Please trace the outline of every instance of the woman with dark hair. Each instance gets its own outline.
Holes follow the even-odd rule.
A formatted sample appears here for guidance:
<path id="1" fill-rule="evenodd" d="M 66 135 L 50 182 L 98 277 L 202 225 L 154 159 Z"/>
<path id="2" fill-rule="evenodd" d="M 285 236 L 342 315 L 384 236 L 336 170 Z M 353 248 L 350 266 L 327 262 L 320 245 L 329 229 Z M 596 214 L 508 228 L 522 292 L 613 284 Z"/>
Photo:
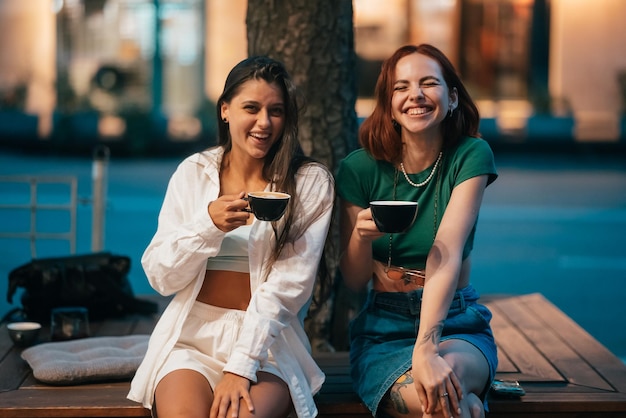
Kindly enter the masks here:
<path id="1" fill-rule="evenodd" d="M 489 324 L 491 312 L 477 301 L 480 296 L 470 283 L 470 258 L 479 210 L 485 188 L 497 178 L 492 150 L 478 135 L 479 113 L 453 66 L 441 51 L 428 44 L 401 47 L 384 63 L 375 90 L 376 104 L 372 114 L 363 122 L 359 135 L 362 148 L 350 154 L 341 162 L 337 177 L 337 190 L 342 201 L 340 210 L 341 250 L 340 268 L 346 285 L 354 289 L 370 288 L 364 308 L 350 324 L 350 346 L 351 372 L 356 390 L 375 416 L 439 416 L 484 417 L 485 397 L 495 374 L 497 363 L 496 347 Z M 418 218 L 409 230 L 401 234 L 382 234 L 376 227 L 368 203 L 377 200 L 410 200 L 418 202 Z"/>
<path id="2" fill-rule="evenodd" d="M 283 417 L 295 410 L 298 417 L 311 417 L 318 414 L 313 399 L 325 377 L 311 357 L 311 348 L 303 328 L 319 266 L 323 264 L 323 250 L 330 222 L 334 197 L 334 180 L 325 166 L 304 157 L 298 142 L 298 103 L 295 86 L 282 64 L 266 57 L 251 57 L 237 64 L 227 77 L 224 90 L 217 103 L 219 142 L 217 146 L 186 158 L 171 177 L 160 213 L 157 231 L 144 253 L 142 263 L 150 284 L 161 294 L 174 296 L 155 328 L 145 357 L 132 382 L 129 398 L 141 403 L 159 417 Z M 247 193 L 261 190 L 285 192 L 291 196 L 286 212 L 278 221 L 259 221 L 247 211 Z"/>

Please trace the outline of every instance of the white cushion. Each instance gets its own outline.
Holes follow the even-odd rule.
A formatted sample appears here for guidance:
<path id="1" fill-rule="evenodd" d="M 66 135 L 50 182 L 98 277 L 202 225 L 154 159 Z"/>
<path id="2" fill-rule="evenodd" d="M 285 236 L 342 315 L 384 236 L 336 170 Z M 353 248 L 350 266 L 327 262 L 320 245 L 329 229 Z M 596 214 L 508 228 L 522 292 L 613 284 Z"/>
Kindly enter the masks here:
<path id="1" fill-rule="evenodd" d="M 62 342 L 53 342 L 37 345 L 22 351 L 22 358 L 28 362 L 33 371 L 34 377 L 41 382 L 58 385 L 68 385 L 107 380 L 118 380 L 129 379 L 133 377 L 147 350 L 149 335 L 129 335 L 131 336 L 108 337 L 94 337 Z"/>

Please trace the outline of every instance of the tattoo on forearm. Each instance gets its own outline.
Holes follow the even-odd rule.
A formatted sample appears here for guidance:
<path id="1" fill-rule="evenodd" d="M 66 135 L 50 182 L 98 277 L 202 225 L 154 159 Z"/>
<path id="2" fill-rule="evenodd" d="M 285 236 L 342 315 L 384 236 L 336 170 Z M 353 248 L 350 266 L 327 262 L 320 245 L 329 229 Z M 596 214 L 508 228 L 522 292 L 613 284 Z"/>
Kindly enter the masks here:
<path id="1" fill-rule="evenodd" d="M 424 335 L 422 339 L 419 343 L 421 345 L 429 342 L 433 344 L 437 344 L 441 336 L 444 324 L 444 321 L 440 321 L 439 323 L 434 326 L 428 331 Z"/>
<path id="2" fill-rule="evenodd" d="M 410 369 L 396 381 L 391 388 L 389 393 L 389 397 L 391 405 L 390 406 L 398 412 L 404 414 L 408 414 L 409 410 L 405 401 L 402 396 L 400 390 L 406 387 L 413 385 L 414 382 L 412 376 Z"/>

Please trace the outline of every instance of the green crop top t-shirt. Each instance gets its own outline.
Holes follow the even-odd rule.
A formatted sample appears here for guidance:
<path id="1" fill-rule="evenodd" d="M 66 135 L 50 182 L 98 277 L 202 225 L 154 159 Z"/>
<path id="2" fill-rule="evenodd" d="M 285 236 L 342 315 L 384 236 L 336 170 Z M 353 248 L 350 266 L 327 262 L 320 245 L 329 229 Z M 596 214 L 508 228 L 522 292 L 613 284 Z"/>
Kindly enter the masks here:
<path id="1" fill-rule="evenodd" d="M 388 162 L 375 160 L 363 148 L 354 151 L 341 161 L 336 180 L 337 192 L 341 198 L 360 207 L 367 208 L 372 200 L 412 200 L 418 202 L 418 211 L 415 223 L 410 230 L 402 234 L 394 234 L 392 246 L 392 264 L 408 268 L 425 269 L 426 259 L 434 240 L 434 230 L 438 227 L 454 187 L 466 180 L 481 175 L 488 175 L 488 184 L 492 183 L 497 177 L 493 153 L 487 142 L 480 138 L 464 137 L 453 150 L 444 150 L 441 164 L 430 182 L 423 187 L 415 188 L 408 183 L 401 172 L 397 170 Z M 387 234 L 373 242 L 373 258 L 384 263 L 387 262 L 389 251 L 389 235 Z M 476 224 L 474 224 L 464 248 L 463 259 L 468 257 L 473 247 Z M 408 175 L 415 184 L 424 181 L 432 171 L 432 165 L 422 172 Z M 436 189 L 439 189 L 436 219 L 434 208 Z"/>

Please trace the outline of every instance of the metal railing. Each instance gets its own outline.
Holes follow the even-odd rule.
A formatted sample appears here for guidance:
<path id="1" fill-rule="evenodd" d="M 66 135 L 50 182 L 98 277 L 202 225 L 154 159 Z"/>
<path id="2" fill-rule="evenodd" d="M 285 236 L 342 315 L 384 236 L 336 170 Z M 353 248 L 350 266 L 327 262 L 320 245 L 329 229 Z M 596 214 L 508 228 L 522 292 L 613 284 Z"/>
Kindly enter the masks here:
<path id="1" fill-rule="evenodd" d="M 2 210 L 26 210 L 30 212 L 29 219 L 29 230 L 16 232 L 0 232 L 0 238 L 7 238 L 26 239 L 30 240 L 31 257 L 36 258 L 37 251 L 36 242 L 41 239 L 64 240 L 69 241 L 70 253 L 74 254 L 76 252 L 77 218 L 77 206 L 78 202 L 77 189 L 77 178 L 73 176 L 0 176 L 0 183 L 29 184 L 29 201 L 26 203 L 0 203 L 0 214 Z M 69 230 L 58 232 L 43 232 L 38 230 L 37 226 L 38 212 L 43 210 L 58 211 L 68 211 L 69 215 Z M 60 203 L 46 203 L 39 201 L 38 197 L 39 191 L 39 186 L 43 184 L 54 184 L 67 185 L 69 189 L 69 201 Z"/>

